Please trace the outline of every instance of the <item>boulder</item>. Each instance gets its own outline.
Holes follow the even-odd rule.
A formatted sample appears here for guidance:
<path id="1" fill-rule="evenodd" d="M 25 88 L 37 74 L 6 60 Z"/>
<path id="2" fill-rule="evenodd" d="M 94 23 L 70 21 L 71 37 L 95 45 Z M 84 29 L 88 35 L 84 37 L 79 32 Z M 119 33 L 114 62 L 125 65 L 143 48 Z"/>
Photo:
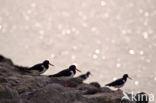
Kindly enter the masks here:
<path id="1" fill-rule="evenodd" d="M 123 93 L 120 91 L 114 91 L 110 89 L 107 87 L 101 87 L 99 83 L 97 82 L 87 83 L 83 83 L 83 80 L 76 78 L 67 79 L 63 78 L 49 77 L 45 75 L 35 76 L 32 75 L 28 73 L 23 73 L 25 72 L 21 70 L 28 68 L 27 67 L 19 66 L 15 65 L 11 60 L 0 55 L 0 103 L 122 103 L 121 100 Z M 128 103 L 125 101 L 123 101 L 123 103 Z M 128 102 L 131 103 L 133 102 Z"/>

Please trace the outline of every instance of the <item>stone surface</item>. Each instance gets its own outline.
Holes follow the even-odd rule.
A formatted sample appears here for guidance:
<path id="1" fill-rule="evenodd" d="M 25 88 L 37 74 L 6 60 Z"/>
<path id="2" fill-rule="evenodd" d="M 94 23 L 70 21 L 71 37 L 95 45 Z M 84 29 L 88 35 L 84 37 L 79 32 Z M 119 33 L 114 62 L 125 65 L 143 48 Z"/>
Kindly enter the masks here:
<path id="1" fill-rule="evenodd" d="M 44 75 L 37 76 L 33 76 L 30 74 L 26 74 L 24 75 L 19 69 L 20 66 L 14 65 L 12 61 L 2 56 L 0 56 L 0 103 L 121 103 L 121 99 L 123 95 L 121 91 L 114 91 L 106 87 L 101 87 L 99 83 L 95 82 L 93 82 L 89 84 L 83 83 L 83 81 L 78 78 L 75 78 L 69 79 L 49 77 Z"/>

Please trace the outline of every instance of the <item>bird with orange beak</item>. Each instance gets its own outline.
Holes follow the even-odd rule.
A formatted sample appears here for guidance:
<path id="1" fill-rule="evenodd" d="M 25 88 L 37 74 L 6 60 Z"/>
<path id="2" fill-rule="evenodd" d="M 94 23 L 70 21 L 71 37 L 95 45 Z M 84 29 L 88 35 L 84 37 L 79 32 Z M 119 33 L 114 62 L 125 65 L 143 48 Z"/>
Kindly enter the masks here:
<path id="1" fill-rule="evenodd" d="M 50 66 L 55 66 L 48 61 L 50 60 L 44 60 L 43 62 L 35 65 L 29 68 L 27 71 L 31 72 L 33 75 L 39 75 L 43 73 L 47 70 L 48 70 L 50 64 Z"/>
<path id="2" fill-rule="evenodd" d="M 128 78 L 132 80 L 133 79 L 129 77 L 128 74 L 124 74 L 122 78 L 116 80 L 108 84 L 105 85 L 107 86 L 114 87 L 119 89 L 124 86 L 125 82 L 126 84 L 127 78 Z"/>
<path id="3" fill-rule="evenodd" d="M 70 65 L 72 66 L 69 66 L 69 68 L 61 71 L 53 75 L 49 75 L 49 77 L 63 77 L 72 78 L 76 73 L 76 71 L 81 72 L 78 68 L 77 70 L 77 67 L 74 65 Z"/>

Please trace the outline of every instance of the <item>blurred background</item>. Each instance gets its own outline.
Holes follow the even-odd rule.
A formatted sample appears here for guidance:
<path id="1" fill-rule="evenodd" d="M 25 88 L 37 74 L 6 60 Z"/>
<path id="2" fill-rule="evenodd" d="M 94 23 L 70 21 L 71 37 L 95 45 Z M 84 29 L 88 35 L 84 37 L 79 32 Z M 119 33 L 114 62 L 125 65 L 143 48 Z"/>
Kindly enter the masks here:
<path id="1" fill-rule="evenodd" d="M 142 91 L 156 94 L 156 88 L 155 90 L 156 82 L 156 36 L 156 0 L 0 0 L 0 53 L 7 57 L 11 58 L 15 64 L 26 66 L 31 66 L 48 58 L 56 66 L 50 68 L 44 75 L 53 74 L 66 68 L 72 64 L 76 64 L 83 73 L 90 71 L 93 75 L 85 82 L 98 81 L 103 86 L 114 79 L 122 77 L 123 74 L 128 73 L 134 80 L 129 80 L 124 87 L 123 90 L 130 92 L 133 91 L 137 92 Z M 76 74 L 80 76 L 80 73 Z"/>

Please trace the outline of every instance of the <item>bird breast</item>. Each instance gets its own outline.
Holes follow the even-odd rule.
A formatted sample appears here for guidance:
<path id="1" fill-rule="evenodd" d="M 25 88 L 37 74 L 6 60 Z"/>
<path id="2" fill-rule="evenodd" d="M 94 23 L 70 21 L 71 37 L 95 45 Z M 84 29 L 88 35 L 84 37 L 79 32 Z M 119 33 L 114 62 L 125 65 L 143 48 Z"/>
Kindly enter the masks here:
<path id="1" fill-rule="evenodd" d="M 71 75 L 70 73 L 70 77 L 73 77 L 75 75 L 73 71 L 70 71 Z"/>
<path id="2" fill-rule="evenodd" d="M 44 65 L 40 66 L 44 69 L 41 71 L 41 74 L 45 72 L 47 69 L 47 67 L 46 69 Z"/>

